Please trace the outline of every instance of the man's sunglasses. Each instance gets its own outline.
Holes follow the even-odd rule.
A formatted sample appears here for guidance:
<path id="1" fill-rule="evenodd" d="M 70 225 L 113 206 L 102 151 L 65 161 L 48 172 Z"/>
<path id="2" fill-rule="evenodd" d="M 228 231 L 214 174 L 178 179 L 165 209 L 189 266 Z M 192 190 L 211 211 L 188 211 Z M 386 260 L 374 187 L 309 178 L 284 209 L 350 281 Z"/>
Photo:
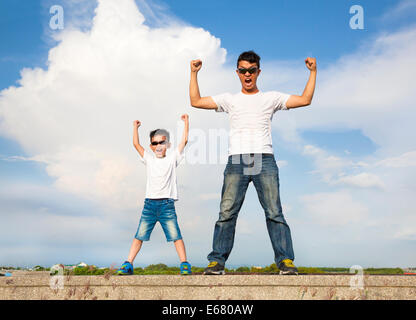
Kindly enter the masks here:
<path id="1" fill-rule="evenodd" d="M 244 68 L 238 68 L 238 72 L 241 74 L 246 74 L 248 72 L 251 74 L 256 73 L 258 69 L 257 67 L 253 67 L 248 69 Z"/>
<path id="2" fill-rule="evenodd" d="M 152 140 L 151 145 L 155 146 L 159 144 L 164 145 L 168 142 L 165 140 L 161 140 L 163 141 L 153 141 Z"/>

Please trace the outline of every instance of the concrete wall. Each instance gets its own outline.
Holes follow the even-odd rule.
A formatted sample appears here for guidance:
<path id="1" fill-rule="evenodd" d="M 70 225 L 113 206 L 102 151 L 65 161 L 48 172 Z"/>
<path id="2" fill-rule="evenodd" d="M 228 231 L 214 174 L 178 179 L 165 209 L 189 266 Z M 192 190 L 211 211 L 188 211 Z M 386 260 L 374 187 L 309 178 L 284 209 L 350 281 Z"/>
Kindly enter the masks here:
<path id="1" fill-rule="evenodd" d="M 363 287 L 359 289 L 360 282 L 353 282 L 351 287 L 351 280 L 356 278 L 352 275 L 301 275 L 297 276 L 273 275 L 235 275 L 213 276 L 196 275 L 188 276 L 173 275 L 131 276 L 72 276 L 52 277 L 43 271 L 23 274 L 14 273 L 12 277 L 0 277 L 0 299 L 145 299 L 185 299 L 210 300 L 247 299 L 251 300 L 262 299 L 268 300 L 295 299 L 416 299 L 416 276 L 385 276 L 367 275 L 363 277 Z"/>

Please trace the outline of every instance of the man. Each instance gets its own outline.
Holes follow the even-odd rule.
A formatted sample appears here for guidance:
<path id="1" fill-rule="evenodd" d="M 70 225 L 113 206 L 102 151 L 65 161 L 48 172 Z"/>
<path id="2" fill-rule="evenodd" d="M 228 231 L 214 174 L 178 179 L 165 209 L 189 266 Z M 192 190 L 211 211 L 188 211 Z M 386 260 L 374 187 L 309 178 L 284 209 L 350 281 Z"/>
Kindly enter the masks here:
<path id="1" fill-rule="evenodd" d="M 225 93 L 221 95 L 200 97 L 197 75 L 202 66 L 202 60 L 191 60 L 190 99 L 192 107 L 204 109 L 213 109 L 219 112 L 228 112 L 230 117 L 229 158 L 224 174 L 219 217 L 215 225 L 213 241 L 213 250 L 207 257 L 210 262 L 204 273 L 209 274 L 224 274 L 224 267 L 233 246 L 236 222 L 238 214 L 243 203 L 248 184 L 252 181 L 256 189 L 259 200 L 265 212 L 267 228 L 272 244 L 275 256 L 275 261 L 282 274 L 297 274 L 297 268 L 293 265 L 294 256 L 290 231 L 283 215 L 279 193 L 279 181 L 278 168 L 273 154 L 271 132 L 271 121 L 274 113 L 278 110 L 290 109 L 310 105 L 313 97 L 316 80 L 316 59 L 308 57 L 305 61 L 306 66 L 311 72 L 302 96 L 284 94 L 276 91 L 262 92 L 257 87 L 257 79 L 261 72 L 260 65 L 260 57 L 253 51 L 242 52 L 238 59 L 236 71 L 241 83 L 242 88 L 240 92 L 236 94 Z"/>

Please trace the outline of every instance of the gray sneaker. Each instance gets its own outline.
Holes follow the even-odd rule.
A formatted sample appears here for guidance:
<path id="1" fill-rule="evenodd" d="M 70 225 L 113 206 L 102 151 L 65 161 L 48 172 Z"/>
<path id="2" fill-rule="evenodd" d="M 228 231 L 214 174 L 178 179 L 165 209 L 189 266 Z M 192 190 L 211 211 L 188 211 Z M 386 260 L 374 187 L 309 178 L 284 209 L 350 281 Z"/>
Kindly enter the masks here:
<path id="1" fill-rule="evenodd" d="M 224 269 L 224 265 L 222 265 L 216 261 L 213 261 L 209 263 L 209 265 L 205 269 L 203 274 L 206 275 L 224 275 L 225 273 Z"/>
<path id="2" fill-rule="evenodd" d="M 280 274 L 298 275 L 298 270 L 293 263 L 293 261 L 289 259 L 285 259 L 279 263 L 278 267 L 280 270 Z"/>

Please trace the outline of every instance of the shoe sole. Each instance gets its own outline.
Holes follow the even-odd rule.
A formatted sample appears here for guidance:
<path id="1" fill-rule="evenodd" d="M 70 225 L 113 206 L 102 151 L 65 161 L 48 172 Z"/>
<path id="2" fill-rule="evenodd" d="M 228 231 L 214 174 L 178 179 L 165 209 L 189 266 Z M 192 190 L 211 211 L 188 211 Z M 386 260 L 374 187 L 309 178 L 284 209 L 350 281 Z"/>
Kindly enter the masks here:
<path id="1" fill-rule="evenodd" d="M 123 273 L 119 272 L 121 273 L 116 273 L 116 275 L 122 275 L 120 276 L 129 275 L 133 275 L 133 273 Z"/>
<path id="2" fill-rule="evenodd" d="M 298 275 L 298 272 L 292 271 L 280 271 L 279 274 L 282 275 Z"/>
<path id="3" fill-rule="evenodd" d="M 219 271 L 211 271 L 205 272 L 202 274 L 207 275 L 225 275 L 225 271 L 223 270 Z"/>

